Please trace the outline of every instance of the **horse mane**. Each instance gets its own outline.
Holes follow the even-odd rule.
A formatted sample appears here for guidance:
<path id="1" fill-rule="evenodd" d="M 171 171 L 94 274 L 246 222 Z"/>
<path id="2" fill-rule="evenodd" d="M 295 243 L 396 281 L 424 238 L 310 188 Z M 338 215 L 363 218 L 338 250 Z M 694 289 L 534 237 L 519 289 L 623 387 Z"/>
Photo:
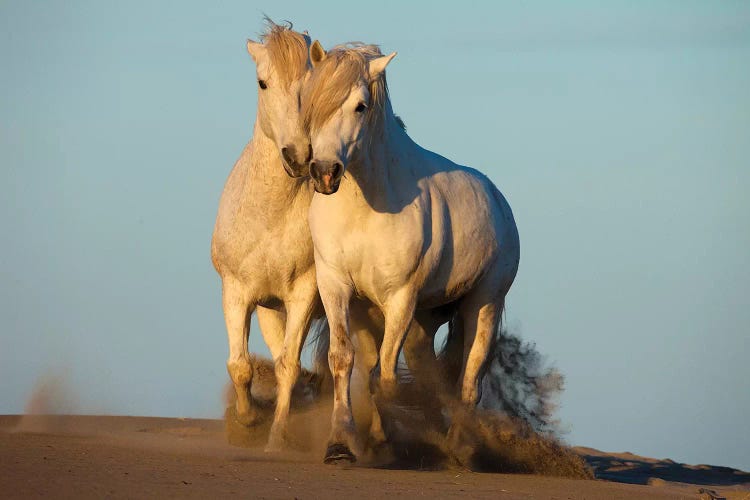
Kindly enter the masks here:
<path id="1" fill-rule="evenodd" d="M 266 30 L 260 37 L 266 48 L 271 62 L 282 85 L 288 86 L 292 83 L 302 78 L 308 69 L 308 48 L 310 44 L 310 38 L 305 34 L 294 31 L 292 23 L 287 21 L 285 26 L 277 24 L 269 18 L 265 16 Z"/>
<path id="2" fill-rule="evenodd" d="M 367 118 L 376 129 L 383 124 L 389 96 L 384 72 L 371 82 L 368 73 L 368 62 L 383 55 L 378 46 L 365 44 L 357 41 L 335 46 L 328 52 L 325 59 L 317 64 L 301 96 L 304 127 L 310 133 L 320 129 L 333 114 L 341 107 L 348 96 L 352 87 L 359 81 L 368 85 L 371 98 L 367 112 Z M 398 118 L 399 125 L 405 129 L 403 122 Z"/>
<path id="3" fill-rule="evenodd" d="M 406 131 L 407 129 L 406 125 L 401 116 L 394 114 L 394 119 L 395 117 L 396 122 L 402 130 Z"/>

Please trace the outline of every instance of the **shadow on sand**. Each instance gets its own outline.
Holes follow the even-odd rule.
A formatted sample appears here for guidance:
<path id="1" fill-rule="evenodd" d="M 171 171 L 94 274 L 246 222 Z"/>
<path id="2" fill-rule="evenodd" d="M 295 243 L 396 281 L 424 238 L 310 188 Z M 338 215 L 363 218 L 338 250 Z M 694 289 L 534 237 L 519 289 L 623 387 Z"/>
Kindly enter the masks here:
<path id="1" fill-rule="evenodd" d="M 592 469 L 596 478 L 610 481 L 641 485 L 652 484 L 654 479 L 665 481 L 716 486 L 750 485 L 750 473 L 727 467 L 703 465 L 690 465 L 678 463 L 668 459 L 659 460 L 642 457 L 630 453 L 608 454 L 588 448 L 576 448 L 575 450 L 586 462 Z"/>

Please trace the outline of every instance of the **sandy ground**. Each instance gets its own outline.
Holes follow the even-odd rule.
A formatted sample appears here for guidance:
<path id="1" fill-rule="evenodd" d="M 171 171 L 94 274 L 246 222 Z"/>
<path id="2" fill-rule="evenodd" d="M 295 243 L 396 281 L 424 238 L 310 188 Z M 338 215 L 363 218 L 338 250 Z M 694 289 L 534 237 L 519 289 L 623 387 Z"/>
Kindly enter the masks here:
<path id="1" fill-rule="evenodd" d="M 609 454 L 586 448 L 577 449 L 595 470 L 599 480 L 576 480 L 527 475 L 474 473 L 459 469 L 446 469 L 434 471 L 389 469 L 363 466 L 326 466 L 315 454 L 268 455 L 259 448 L 241 448 L 227 444 L 222 420 L 209 420 L 100 416 L 0 416 L 0 494 L 1 498 L 58 497 L 217 497 L 238 496 L 257 498 L 452 498 L 548 498 L 553 499 L 712 498 L 709 489 L 718 497 L 750 500 L 750 474 L 721 467 L 690 466 L 623 454 Z"/>

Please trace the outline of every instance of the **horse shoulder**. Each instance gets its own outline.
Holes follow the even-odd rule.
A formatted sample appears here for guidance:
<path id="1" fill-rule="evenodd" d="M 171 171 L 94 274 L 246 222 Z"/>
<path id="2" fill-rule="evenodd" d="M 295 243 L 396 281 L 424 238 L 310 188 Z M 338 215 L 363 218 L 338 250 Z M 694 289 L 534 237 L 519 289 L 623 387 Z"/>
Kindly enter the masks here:
<path id="1" fill-rule="evenodd" d="M 211 250 L 212 261 L 215 268 L 219 272 L 227 253 L 227 246 L 231 246 L 231 241 L 233 237 L 232 230 L 236 222 L 238 213 L 243 202 L 242 197 L 247 176 L 250 166 L 251 155 L 253 149 L 251 140 L 245 147 L 230 172 L 224 185 L 220 199 L 212 237 Z"/>

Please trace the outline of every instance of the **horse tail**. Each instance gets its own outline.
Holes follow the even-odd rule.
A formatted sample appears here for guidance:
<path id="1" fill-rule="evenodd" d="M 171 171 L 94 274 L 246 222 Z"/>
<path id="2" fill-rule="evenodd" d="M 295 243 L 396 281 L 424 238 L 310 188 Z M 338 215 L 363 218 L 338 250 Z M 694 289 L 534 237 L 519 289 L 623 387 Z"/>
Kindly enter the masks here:
<path id="1" fill-rule="evenodd" d="M 328 358 L 328 353 L 330 342 L 330 328 L 326 317 L 321 318 L 321 319 L 314 321 L 310 328 L 311 341 L 312 347 L 312 371 L 318 395 L 332 391 L 333 387 L 333 378 L 329 367 Z"/>
<path id="2" fill-rule="evenodd" d="M 500 322 L 492 340 L 480 382 L 482 397 L 480 403 L 483 408 L 498 410 L 510 416 L 523 421 L 538 432 L 555 432 L 559 423 L 555 416 L 558 398 L 564 387 L 564 377 L 555 367 L 547 363 L 545 356 L 539 351 L 535 343 L 525 341 L 517 334 L 511 332 Z"/>

